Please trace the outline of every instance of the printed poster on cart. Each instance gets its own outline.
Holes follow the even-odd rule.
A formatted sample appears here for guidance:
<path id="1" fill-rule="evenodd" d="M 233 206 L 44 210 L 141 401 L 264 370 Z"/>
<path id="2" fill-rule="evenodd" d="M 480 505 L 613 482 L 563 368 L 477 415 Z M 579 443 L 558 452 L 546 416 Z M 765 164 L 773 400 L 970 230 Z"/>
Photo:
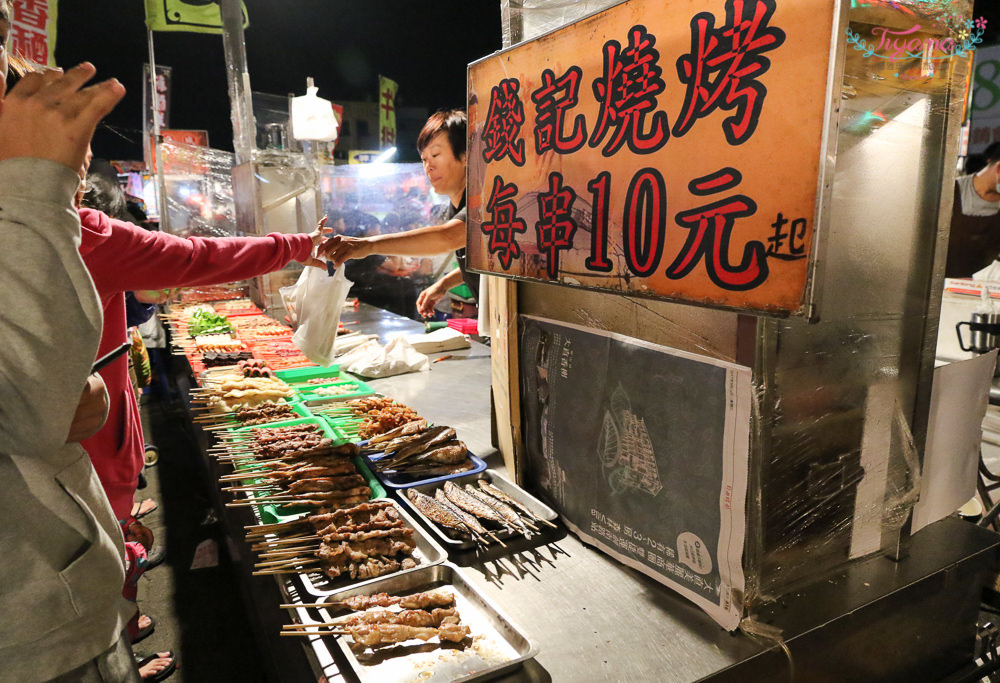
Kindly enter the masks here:
<path id="1" fill-rule="evenodd" d="M 585 541 L 684 595 L 728 630 L 736 629 L 743 614 L 744 575 L 742 570 L 752 389 L 750 368 L 660 346 L 617 334 L 529 316 L 522 316 L 520 351 L 527 478 L 536 483 L 554 504 L 570 528 Z"/>

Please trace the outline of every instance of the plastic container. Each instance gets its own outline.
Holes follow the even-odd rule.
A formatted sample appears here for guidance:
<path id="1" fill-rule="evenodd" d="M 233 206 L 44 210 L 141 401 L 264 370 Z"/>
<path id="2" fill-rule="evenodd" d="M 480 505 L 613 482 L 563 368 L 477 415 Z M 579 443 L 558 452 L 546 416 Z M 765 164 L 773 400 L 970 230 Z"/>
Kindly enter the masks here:
<path id="1" fill-rule="evenodd" d="M 374 474 L 385 486 L 394 489 L 408 488 L 443 482 L 449 480 L 477 474 L 487 469 L 486 463 L 470 452 L 466 456 L 473 465 L 470 469 L 455 473 L 434 477 L 409 476 L 404 474 L 396 474 L 392 475 L 378 473 Z M 372 463 L 376 462 L 382 454 L 373 454 L 365 457 Z"/>
<path id="2" fill-rule="evenodd" d="M 341 381 L 322 384 L 307 385 L 308 388 L 300 386 L 294 390 L 302 402 L 323 402 L 348 400 L 376 393 L 370 386 L 359 380 L 345 379 Z M 337 394 L 317 393 L 317 389 L 347 387 L 351 385 L 357 386 L 355 390 Z"/>
<path id="3" fill-rule="evenodd" d="M 455 329 L 463 334 L 478 335 L 478 320 L 474 318 L 452 318 L 447 321 L 448 327 Z"/>
<path id="4" fill-rule="evenodd" d="M 331 382 L 340 377 L 339 364 L 335 364 L 327 367 L 313 365 L 309 367 L 305 367 L 276 371 L 276 375 L 281 379 L 290 384 L 307 381 L 311 379 L 320 378 L 331 378 Z"/>

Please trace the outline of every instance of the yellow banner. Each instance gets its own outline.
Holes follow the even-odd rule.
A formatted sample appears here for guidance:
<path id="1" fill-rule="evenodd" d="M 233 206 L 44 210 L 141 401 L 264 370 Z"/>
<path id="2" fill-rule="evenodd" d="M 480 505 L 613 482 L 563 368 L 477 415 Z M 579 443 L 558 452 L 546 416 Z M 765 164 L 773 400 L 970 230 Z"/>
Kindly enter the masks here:
<path id="1" fill-rule="evenodd" d="M 55 66 L 57 0 L 13 0 L 13 22 L 11 26 L 11 46 L 13 54 L 21 56 L 39 65 Z"/>
<path id="2" fill-rule="evenodd" d="M 395 100 L 398 85 L 395 81 L 379 75 L 379 140 L 381 149 L 385 149 L 396 145 L 396 123 Z"/>

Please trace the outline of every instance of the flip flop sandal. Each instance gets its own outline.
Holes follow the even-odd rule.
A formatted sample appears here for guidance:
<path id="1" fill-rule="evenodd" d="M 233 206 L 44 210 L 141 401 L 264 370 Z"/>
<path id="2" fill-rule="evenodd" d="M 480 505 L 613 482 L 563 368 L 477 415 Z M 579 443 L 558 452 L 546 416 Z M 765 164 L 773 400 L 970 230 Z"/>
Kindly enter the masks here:
<path id="1" fill-rule="evenodd" d="M 132 510 L 131 516 L 136 519 L 140 519 L 148 515 L 158 509 L 158 503 L 149 497 L 139 502 L 134 503 Z"/>
<path id="2" fill-rule="evenodd" d="M 153 618 L 146 615 L 150 623 L 145 627 L 138 628 L 135 635 L 132 639 L 132 644 L 136 644 L 149 636 L 154 632 L 156 623 Z"/>
<path id="3" fill-rule="evenodd" d="M 134 653 L 137 669 L 140 669 L 155 660 L 162 658 L 171 660 L 169 664 L 158 672 L 143 677 L 142 681 L 151 681 L 156 682 L 161 681 L 169 677 L 177 669 L 177 661 L 173 651 L 167 651 L 167 657 L 161 657 L 159 653 L 154 653 L 147 655 Z"/>
<path id="4" fill-rule="evenodd" d="M 145 558 L 140 558 L 137 563 L 141 571 L 145 572 L 162 564 L 166 557 L 166 553 L 165 548 L 161 545 L 157 545 L 148 553 Z"/>

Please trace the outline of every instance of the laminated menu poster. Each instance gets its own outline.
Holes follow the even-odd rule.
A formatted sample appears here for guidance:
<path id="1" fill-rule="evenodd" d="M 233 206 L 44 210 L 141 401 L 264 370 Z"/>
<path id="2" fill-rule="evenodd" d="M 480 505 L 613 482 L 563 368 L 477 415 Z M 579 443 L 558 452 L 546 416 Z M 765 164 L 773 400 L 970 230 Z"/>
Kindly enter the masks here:
<path id="1" fill-rule="evenodd" d="M 580 538 L 670 587 L 701 607 L 724 628 L 736 630 L 743 613 L 744 576 L 742 566 L 752 390 L 749 368 L 660 346 L 617 334 L 534 317 L 522 316 L 520 356 L 527 478 L 539 485 Z"/>

